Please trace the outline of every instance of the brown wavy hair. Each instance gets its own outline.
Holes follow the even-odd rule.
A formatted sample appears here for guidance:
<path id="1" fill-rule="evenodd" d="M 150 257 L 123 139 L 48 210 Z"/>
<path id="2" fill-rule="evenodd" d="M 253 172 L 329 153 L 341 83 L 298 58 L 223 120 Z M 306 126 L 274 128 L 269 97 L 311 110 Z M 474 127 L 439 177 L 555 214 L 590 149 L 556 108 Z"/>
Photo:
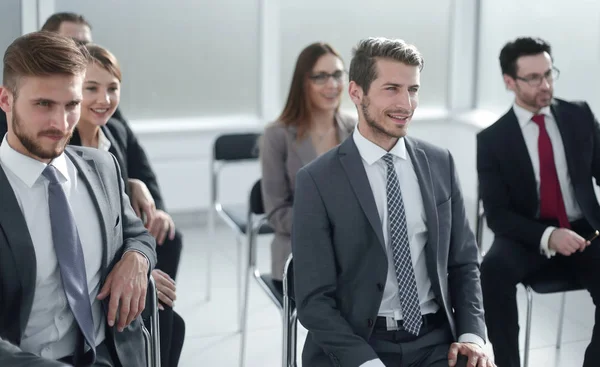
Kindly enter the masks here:
<path id="1" fill-rule="evenodd" d="M 341 60 L 339 53 L 329 44 L 322 42 L 317 42 L 310 45 L 303 49 L 298 57 L 295 68 L 286 104 L 278 120 L 287 126 L 296 126 L 298 137 L 301 138 L 307 133 L 312 121 L 312 112 L 309 100 L 307 84 L 309 80 L 308 77 L 320 57 L 327 54 L 331 54 L 337 57 Z"/>

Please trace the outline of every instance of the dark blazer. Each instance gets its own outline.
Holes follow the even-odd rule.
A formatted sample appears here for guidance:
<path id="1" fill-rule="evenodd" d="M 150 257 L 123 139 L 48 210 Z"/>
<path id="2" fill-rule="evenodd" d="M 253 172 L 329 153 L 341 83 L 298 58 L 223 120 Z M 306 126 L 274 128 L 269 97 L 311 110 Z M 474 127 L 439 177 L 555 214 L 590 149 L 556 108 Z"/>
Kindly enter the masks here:
<path id="1" fill-rule="evenodd" d="M 542 235 L 548 225 L 537 220 L 539 200 L 534 172 L 521 129 L 512 107 L 508 112 L 492 125 L 477 135 L 477 164 L 480 196 L 483 202 L 488 225 L 497 236 L 503 236 L 523 244 L 534 251 L 538 251 Z M 600 209 L 594 191 L 592 178 L 600 179 L 600 128 L 587 103 L 583 102 L 572 103 L 555 98 L 550 108 L 557 124 L 563 141 L 568 169 L 576 199 L 586 220 L 595 228 L 600 229 Z"/>
<path id="2" fill-rule="evenodd" d="M 128 177 L 139 179 L 145 183 L 153 197 L 157 208 L 166 211 L 166 209 L 155 172 L 153 170 L 146 153 L 126 120 L 118 108 L 107 125 L 108 129 L 122 141 L 122 146 L 126 147 L 126 154 L 124 154 L 124 162 L 119 161 L 122 168 L 126 164 L 128 170 Z M 2 138 L 7 131 L 7 127 L 6 114 L 0 109 L 0 144 Z M 72 145 L 81 145 L 80 141 L 75 141 Z"/>
<path id="3" fill-rule="evenodd" d="M 340 145 L 301 169 L 297 174 L 293 216 L 292 239 L 296 299 L 299 321 L 309 330 L 302 356 L 304 366 L 358 366 L 367 361 L 378 357 L 368 342 L 382 300 L 388 265 L 382 228 L 372 190 L 360 155 L 352 137 Z M 467 333 L 475 334 L 486 340 L 479 273 L 479 256 L 474 237 L 466 218 L 463 200 L 453 160 L 449 152 L 417 139 L 405 137 L 407 148 L 420 185 L 428 229 L 428 240 L 426 246 L 426 263 L 435 299 L 447 317 L 454 337 Z"/>
<path id="4" fill-rule="evenodd" d="M 36 255 L 28 229 L 13 190 L 1 166 L 0 169 L 0 201 L 2 207 L 0 217 L 0 366 L 37 366 L 41 367 L 64 366 L 59 362 L 47 360 L 21 351 L 18 347 L 30 316 L 35 288 L 36 270 Z M 101 221 L 102 237 L 104 241 L 101 282 L 103 283 L 114 266 L 126 250 L 136 250 L 145 254 L 150 261 L 150 269 L 154 268 L 156 262 L 155 241 L 137 217 L 125 196 L 118 164 L 112 155 L 95 149 L 75 147 L 67 147 L 65 153 L 77 168 L 80 178 L 88 186 Z M 114 348 L 122 365 L 127 366 L 145 366 L 145 350 L 142 331 L 142 321 L 139 317 L 121 333 L 117 332 L 116 325 L 111 328 L 107 325 L 107 342 L 110 348 Z M 108 299 L 103 302 L 105 315 L 108 309 Z"/>
<path id="5" fill-rule="evenodd" d="M 317 153 L 313 145 L 310 135 L 298 140 L 296 127 L 286 126 L 279 122 L 274 122 L 266 127 L 260 143 L 260 156 L 262 175 L 262 190 L 265 209 L 269 219 L 269 223 L 275 232 L 271 247 L 272 276 L 278 280 L 282 279 L 285 263 L 291 251 L 292 206 L 293 202 L 296 174 L 300 168 L 317 158 Z M 338 141 L 342 142 L 350 135 L 356 124 L 356 118 L 342 114 L 336 115 Z"/>

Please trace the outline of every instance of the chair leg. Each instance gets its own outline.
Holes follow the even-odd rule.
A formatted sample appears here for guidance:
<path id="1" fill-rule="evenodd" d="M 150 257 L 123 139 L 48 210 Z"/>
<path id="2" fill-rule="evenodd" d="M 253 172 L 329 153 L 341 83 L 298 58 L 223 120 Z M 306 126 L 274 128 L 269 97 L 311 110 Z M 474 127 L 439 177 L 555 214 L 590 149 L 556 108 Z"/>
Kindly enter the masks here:
<path id="1" fill-rule="evenodd" d="M 240 237 L 236 237 L 236 269 L 235 273 L 236 277 L 236 282 L 237 304 L 237 310 L 238 332 L 241 328 L 242 308 L 242 296 L 243 298 L 242 291 L 243 293 L 242 284 L 242 279 L 243 269 L 241 249 L 242 245 L 242 241 Z"/>
<path id="2" fill-rule="evenodd" d="M 246 338 L 248 317 L 249 301 L 249 295 L 250 281 L 255 264 L 255 248 L 254 232 L 251 227 L 247 232 L 248 243 L 247 244 L 248 254 L 246 266 L 244 273 L 244 283 L 243 300 L 241 312 L 241 317 L 240 328 L 241 334 L 239 367 L 244 367 L 245 361 Z"/>
<path id="3" fill-rule="evenodd" d="M 566 296 L 567 296 L 566 292 L 563 292 L 561 302 L 561 306 L 559 316 L 559 323 L 558 327 L 557 338 L 556 349 L 560 349 L 562 342 L 562 336 L 564 323 L 564 319 L 566 303 Z"/>
<path id="4" fill-rule="evenodd" d="M 290 318 L 289 336 L 288 349 L 288 367 L 296 367 L 296 362 L 297 340 L 297 312 L 295 308 Z"/>
<path id="5" fill-rule="evenodd" d="M 211 273 L 212 253 L 212 249 L 215 238 L 215 228 L 214 209 L 211 207 L 208 214 L 208 228 L 209 238 L 206 249 L 206 286 L 205 301 L 209 303 L 211 296 Z"/>
<path id="6" fill-rule="evenodd" d="M 525 341 L 524 356 L 524 360 L 523 367 L 529 367 L 529 357 L 530 341 L 531 333 L 532 315 L 533 297 L 533 293 L 531 288 L 527 286 L 526 288 L 527 296 L 527 313 L 526 328 Z"/>

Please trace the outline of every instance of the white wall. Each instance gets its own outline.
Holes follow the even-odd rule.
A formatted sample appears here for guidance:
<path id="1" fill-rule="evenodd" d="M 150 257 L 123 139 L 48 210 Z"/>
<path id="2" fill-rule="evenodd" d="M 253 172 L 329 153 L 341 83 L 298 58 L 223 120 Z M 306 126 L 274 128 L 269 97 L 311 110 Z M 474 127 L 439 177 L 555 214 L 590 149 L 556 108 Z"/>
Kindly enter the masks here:
<path id="1" fill-rule="evenodd" d="M 421 78 L 423 99 L 420 105 L 437 107 L 445 105 L 448 73 L 448 60 L 449 28 L 451 0 L 424 0 L 411 2 L 382 0 L 348 0 L 342 1 L 305 0 L 301 1 L 283 0 L 280 5 L 281 39 L 281 103 L 285 102 L 297 57 L 304 47 L 316 41 L 328 42 L 341 53 L 347 70 L 350 65 L 351 51 L 360 39 L 372 36 L 380 36 L 390 38 L 399 38 L 416 45 L 423 55 L 425 62 L 424 71 Z M 344 94 L 344 107 L 354 107 L 348 96 Z"/>
<path id="2" fill-rule="evenodd" d="M 560 79 L 555 83 L 555 96 L 567 99 L 587 99 L 596 113 L 600 113 L 600 94 L 598 88 L 600 82 L 600 0 L 534 0 L 530 1 L 510 0 L 500 1 L 481 1 L 481 28 L 479 48 L 478 89 L 478 107 L 500 112 L 507 109 L 512 100 L 512 95 L 504 88 L 498 58 L 501 49 L 507 41 L 524 36 L 537 36 L 549 41 L 553 49 L 554 63 L 561 71 Z"/>
<path id="3" fill-rule="evenodd" d="M 20 0 L 6 0 L 0 2 L 0 49 L 3 55 L 7 47 L 11 44 L 13 40 L 21 34 L 21 19 Z M 3 70 L 3 64 L 0 62 L 0 80 Z"/>
<path id="4" fill-rule="evenodd" d="M 122 108 L 127 118 L 133 121 L 236 114 L 256 114 L 258 110 L 258 1 L 222 0 L 179 0 L 173 1 L 155 0 L 99 1 L 55 0 L 55 11 L 72 11 L 84 15 L 92 25 L 94 42 L 105 46 L 115 54 L 123 68 Z"/>

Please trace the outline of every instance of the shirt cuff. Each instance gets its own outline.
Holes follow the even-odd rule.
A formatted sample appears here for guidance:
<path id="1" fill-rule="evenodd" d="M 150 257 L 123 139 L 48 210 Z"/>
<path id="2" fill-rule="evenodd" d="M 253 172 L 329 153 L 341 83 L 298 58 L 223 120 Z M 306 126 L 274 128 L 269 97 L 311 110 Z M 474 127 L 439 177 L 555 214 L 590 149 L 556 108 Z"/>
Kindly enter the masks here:
<path id="1" fill-rule="evenodd" d="M 150 269 L 150 262 L 148 258 L 143 252 L 134 249 L 130 249 L 126 251 L 123 254 L 122 258 L 124 257 L 126 253 L 131 252 L 136 252 L 140 254 L 146 259 L 149 270 L 150 271 L 153 269 Z"/>
<path id="2" fill-rule="evenodd" d="M 556 228 L 556 227 L 549 226 L 544 232 L 541 238 L 540 249 L 541 253 L 547 257 L 547 258 L 551 258 L 552 256 L 556 255 L 556 251 L 549 248 L 549 240 L 552 233 Z"/>
<path id="3" fill-rule="evenodd" d="M 381 361 L 380 359 L 375 359 L 366 362 L 360 365 L 359 367 L 385 367 L 385 366 Z"/>
<path id="4" fill-rule="evenodd" d="M 466 333 L 459 336 L 458 341 L 460 343 L 472 343 L 477 345 L 481 348 L 485 347 L 485 342 L 482 338 L 475 334 L 470 333 Z"/>

